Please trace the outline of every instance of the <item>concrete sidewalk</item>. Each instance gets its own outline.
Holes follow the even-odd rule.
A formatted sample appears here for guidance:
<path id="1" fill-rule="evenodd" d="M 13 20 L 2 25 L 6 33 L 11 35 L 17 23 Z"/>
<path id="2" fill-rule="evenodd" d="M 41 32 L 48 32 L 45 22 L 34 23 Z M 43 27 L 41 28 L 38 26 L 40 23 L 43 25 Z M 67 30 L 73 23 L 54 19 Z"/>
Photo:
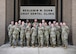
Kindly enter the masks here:
<path id="1" fill-rule="evenodd" d="M 8 44 L 4 44 L 6 45 L 2 45 L 0 48 L 0 54 L 76 54 L 76 47 L 74 46 L 69 46 L 67 47 L 69 48 L 65 49 L 61 47 L 57 47 L 55 48 L 49 47 L 48 48 L 46 47 L 41 48 L 35 47 L 36 48 L 30 47 L 22 47 L 24 48 L 20 47 L 15 47 L 17 48 L 10 47 L 10 45 Z"/>

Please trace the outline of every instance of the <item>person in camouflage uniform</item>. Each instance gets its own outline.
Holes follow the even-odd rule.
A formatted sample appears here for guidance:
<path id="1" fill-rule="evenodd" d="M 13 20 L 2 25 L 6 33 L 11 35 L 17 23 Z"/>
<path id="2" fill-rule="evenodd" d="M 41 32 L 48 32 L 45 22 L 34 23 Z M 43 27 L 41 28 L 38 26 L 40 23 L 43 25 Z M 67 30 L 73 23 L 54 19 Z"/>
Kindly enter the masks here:
<path id="1" fill-rule="evenodd" d="M 45 21 L 46 20 L 42 19 L 42 26 L 44 29 L 45 25 Z M 45 41 L 44 43 L 45 40 L 45 37 L 43 32 L 43 44 L 45 45 Z"/>
<path id="2" fill-rule="evenodd" d="M 19 20 L 18 23 L 19 30 L 21 30 L 21 26 L 22 22 L 23 21 Z M 20 33 L 19 31 L 19 36 L 18 41 L 20 41 Z"/>
<path id="3" fill-rule="evenodd" d="M 62 28 L 62 44 L 63 44 L 65 48 L 67 48 L 68 42 L 68 40 L 69 28 L 64 21 Z"/>
<path id="4" fill-rule="evenodd" d="M 47 44 L 47 48 L 49 44 L 49 36 L 50 30 L 48 29 L 50 29 L 46 22 L 45 23 L 44 31 L 44 35 L 45 39 L 44 37 L 44 43 Z"/>
<path id="5" fill-rule="evenodd" d="M 11 45 L 12 47 L 12 43 L 13 35 L 13 31 L 14 21 L 11 21 L 11 23 L 8 27 L 8 32 L 9 38 L 9 42 Z"/>
<path id="6" fill-rule="evenodd" d="M 34 21 L 33 26 L 35 23 L 35 26 L 37 30 L 36 29 L 37 35 L 35 37 L 35 43 L 38 44 L 37 41 L 38 43 L 38 25 L 39 25 L 36 18 L 35 20 L 34 18 Z"/>
<path id="7" fill-rule="evenodd" d="M 49 28 L 50 32 L 51 30 L 51 23 L 52 25 L 51 21 L 48 22 Z M 50 33 L 49 36 L 50 37 L 49 40 L 52 47 L 52 39 Z"/>
<path id="8" fill-rule="evenodd" d="M 27 46 L 30 46 L 30 41 L 31 37 L 30 39 L 31 31 L 31 24 L 29 22 L 27 26 L 26 25 L 26 30 L 25 30 L 27 42 Z"/>
<path id="9" fill-rule="evenodd" d="M 60 27 L 57 21 L 55 27 L 56 27 L 56 31 L 57 41 L 57 46 L 61 45 L 60 44 Z"/>
<path id="10" fill-rule="evenodd" d="M 35 45 L 35 41 L 38 41 L 36 39 L 37 35 L 37 31 L 36 24 L 33 24 L 33 26 L 31 30 L 32 34 L 32 44 L 33 48 Z"/>
<path id="11" fill-rule="evenodd" d="M 39 46 L 43 47 L 43 40 L 44 42 L 43 38 L 44 28 L 41 23 L 39 23 L 38 32 L 38 40 Z"/>
<path id="12" fill-rule="evenodd" d="M 20 30 L 18 26 L 18 23 L 16 21 L 15 24 L 13 27 L 13 46 L 17 46 L 18 45 L 19 35 Z"/>
<path id="13" fill-rule="evenodd" d="M 56 44 L 56 27 L 55 29 L 54 24 L 51 24 L 50 34 L 51 40 L 51 44 L 54 48 Z"/>
<path id="14" fill-rule="evenodd" d="M 25 44 L 25 25 L 23 20 L 22 22 L 20 34 L 20 42 L 21 46 L 24 46 Z"/>

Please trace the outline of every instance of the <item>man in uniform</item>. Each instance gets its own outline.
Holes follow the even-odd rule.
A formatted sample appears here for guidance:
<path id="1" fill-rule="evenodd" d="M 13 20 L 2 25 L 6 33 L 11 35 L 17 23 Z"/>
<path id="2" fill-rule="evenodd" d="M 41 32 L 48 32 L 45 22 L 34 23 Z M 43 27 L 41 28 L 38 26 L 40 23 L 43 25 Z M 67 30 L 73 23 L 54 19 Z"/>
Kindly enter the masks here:
<path id="1" fill-rule="evenodd" d="M 56 27 L 55 29 L 54 24 L 51 24 L 51 31 L 50 31 L 51 43 L 51 44 L 54 48 L 56 44 Z"/>
<path id="2" fill-rule="evenodd" d="M 45 21 L 46 20 L 42 19 L 42 26 L 44 29 L 45 25 Z M 43 32 L 43 44 L 45 44 L 45 43 L 44 40 L 45 42 L 45 37 Z"/>
<path id="3" fill-rule="evenodd" d="M 50 32 L 51 30 L 51 23 L 52 25 L 51 21 L 48 22 L 49 28 Z M 50 33 L 49 36 L 50 37 L 49 40 L 52 47 L 52 39 Z"/>
<path id="4" fill-rule="evenodd" d="M 14 21 L 11 21 L 11 23 L 8 27 L 8 29 L 9 41 L 10 45 L 12 45 L 13 33 L 13 29 Z"/>
<path id="5" fill-rule="evenodd" d="M 62 31 L 62 44 L 63 44 L 66 49 L 68 44 L 68 39 L 69 29 L 65 22 L 63 22 Z"/>
<path id="6" fill-rule="evenodd" d="M 44 28 L 41 23 L 39 23 L 38 32 L 38 40 L 39 46 L 43 47 L 43 40 L 44 42 L 43 38 Z"/>
<path id="7" fill-rule="evenodd" d="M 20 34 L 20 42 L 21 46 L 25 45 L 25 24 L 23 20 L 22 22 Z"/>
<path id="8" fill-rule="evenodd" d="M 31 30 L 32 34 L 32 44 L 33 48 L 35 45 L 35 41 L 38 41 L 36 40 L 37 34 L 37 29 L 36 24 L 33 24 L 33 26 Z"/>
<path id="9" fill-rule="evenodd" d="M 21 29 L 21 25 L 22 23 L 20 19 L 18 22 L 18 25 L 20 31 Z M 19 32 L 19 36 L 18 41 L 20 40 L 20 32 Z"/>
<path id="10" fill-rule="evenodd" d="M 28 48 L 30 45 L 30 41 L 31 29 L 31 24 L 29 22 L 28 25 L 27 24 L 25 32 L 26 34 L 27 44 Z"/>
<path id="11" fill-rule="evenodd" d="M 57 21 L 55 27 L 56 27 L 56 31 L 57 41 L 57 46 L 61 45 L 60 44 L 60 27 Z"/>
<path id="12" fill-rule="evenodd" d="M 44 33 L 44 38 L 45 36 L 44 41 L 44 43 L 47 44 L 47 48 L 49 44 L 49 31 L 50 33 L 49 27 L 45 21 Z"/>
<path id="13" fill-rule="evenodd" d="M 38 25 L 39 25 L 36 18 L 35 20 L 34 18 L 34 21 L 33 26 L 35 23 L 36 30 L 37 28 L 36 32 L 38 33 Z M 36 34 L 35 39 L 35 43 L 38 44 L 37 42 L 38 36 Z"/>
<path id="14" fill-rule="evenodd" d="M 17 22 L 15 22 L 15 25 L 13 27 L 13 46 L 17 46 L 18 45 L 19 35 L 20 30 Z"/>

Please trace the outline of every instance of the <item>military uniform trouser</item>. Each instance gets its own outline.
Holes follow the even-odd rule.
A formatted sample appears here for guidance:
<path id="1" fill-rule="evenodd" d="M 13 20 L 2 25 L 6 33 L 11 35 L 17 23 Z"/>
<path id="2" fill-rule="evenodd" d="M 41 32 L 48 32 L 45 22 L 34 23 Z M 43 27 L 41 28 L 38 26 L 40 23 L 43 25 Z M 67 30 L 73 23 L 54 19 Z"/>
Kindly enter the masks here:
<path id="1" fill-rule="evenodd" d="M 57 38 L 57 45 L 60 45 L 60 33 L 58 33 L 56 34 Z"/>
<path id="2" fill-rule="evenodd" d="M 50 34 L 50 43 L 52 46 L 52 38 Z"/>
<path id="3" fill-rule="evenodd" d="M 38 38 L 39 46 L 41 46 L 39 45 L 43 46 L 43 35 L 39 35 L 39 40 Z"/>
<path id="4" fill-rule="evenodd" d="M 30 44 L 30 35 L 26 35 L 27 42 L 27 46 L 31 45 Z"/>
<path id="5" fill-rule="evenodd" d="M 13 40 L 12 34 L 9 34 L 9 43 L 12 44 L 12 38 Z"/>
<path id="6" fill-rule="evenodd" d="M 68 45 L 68 34 L 62 34 L 62 44 L 66 46 Z"/>
<path id="7" fill-rule="evenodd" d="M 35 38 L 35 43 L 38 44 L 38 39 L 37 41 L 38 37 L 36 35 Z"/>
<path id="8" fill-rule="evenodd" d="M 18 45 L 19 35 L 20 34 L 13 34 L 13 45 Z"/>
<path id="9" fill-rule="evenodd" d="M 26 35 L 22 34 L 20 36 L 20 43 L 21 45 L 25 44 L 25 36 Z"/>
<path id="10" fill-rule="evenodd" d="M 51 35 L 51 41 L 52 45 L 56 45 L 56 36 L 55 35 Z"/>
<path id="11" fill-rule="evenodd" d="M 50 45 L 49 44 L 49 35 L 46 35 L 44 38 L 44 44 Z"/>
<path id="12" fill-rule="evenodd" d="M 32 45 L 36 44 L 35 43 L 36 38 L 35 40 L 35 38 L 37 37 L 32 35 Z"/>

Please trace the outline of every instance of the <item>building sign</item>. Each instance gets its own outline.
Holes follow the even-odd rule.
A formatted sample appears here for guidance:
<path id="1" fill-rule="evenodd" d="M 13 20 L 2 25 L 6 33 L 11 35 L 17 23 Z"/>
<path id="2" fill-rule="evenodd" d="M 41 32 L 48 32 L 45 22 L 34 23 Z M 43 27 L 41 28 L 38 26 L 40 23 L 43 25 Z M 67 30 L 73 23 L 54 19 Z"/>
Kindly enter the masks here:
<path id="1" fill-rule="evenodd" d="M 55 6 L 21 6 L 20 9 L 20 19 L 56 19 L 56 10 Z"/>

